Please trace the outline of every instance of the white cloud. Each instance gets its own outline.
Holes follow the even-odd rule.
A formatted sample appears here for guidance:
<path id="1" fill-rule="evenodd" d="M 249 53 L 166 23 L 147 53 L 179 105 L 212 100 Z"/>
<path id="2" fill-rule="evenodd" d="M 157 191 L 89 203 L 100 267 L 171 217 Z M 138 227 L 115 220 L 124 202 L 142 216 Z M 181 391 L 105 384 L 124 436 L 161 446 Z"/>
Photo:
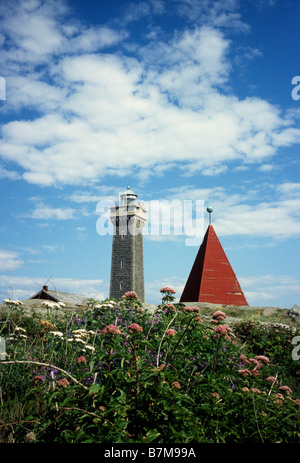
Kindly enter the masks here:
<path id="1" fill-rule="evenodd" d="M 215 225 L 219 235 L 242 235 L 266 237 L 276 239 L 284 239 L 299 236 L 300 232 L 300 223 L 298 211 L 300 206 L 300 199 L 296 202 L 288 201 L 281 201 L 269 203 L 262 203 L 254 205 L 242 204 L 236 205 L 221 212 L 221 203 L 219 206 L 220 213 L 216 216 Z"/>
<path id="2" fill-rule="evenodd" d="M 246 192 L 242 190 L 234 193 L 223 187 L 216 187 L 209 189 L 196 188 L 192 185 L 181 185 L 179 188 L 169 189 L 169 199 L 191 200 L 200 199 L 205 200 L 205 207 L 210 204 L 214 210 L 212 216 L 213 224 L 219 236 L 231 236 L 238 235 L 256 237 L 267 237 L 273 240 L 281 240 L 299 236 L 300 232 L 300 184 L 287 182 L 280 185 L 256 185 L 256 191 L 250 189 Z M 260 200 L 263 194 L 266 198 L 268 195 L 273 199 L 264 201 Z"/>
<path id="3" fill-rule="evenodd" d="M 231 42 L 218 30 L 205 26 L 191 30 L 187 30 L 182 33 L 177 33 L 169 42 L 151 42 L 139 51 L 143 61 L 149 69 L 146 81 L 151 84 L 159 87 L 160 92 L 167 95 L 170 101 L 177 103 L 182 107 L 194 109 L 202 109 L 207 95 L 211 93 L 214 86 L 220 87 L 226 82 L 231 66 L 227 58 Z"/>
<path id="4" fill-rule="evenodd" d="M 3 178 L 7 178 L 11 180 L 18 180 L 22 177 L 21 176 L 18 172 L 9 170 L 5 168 L 0 164 L 0 179 Z"/>
<path id="5" fill-rule="evenodd" d="M 103 47 L 125 40 L 126 32 L 104 26 L 86 26 L 67 18 L 67 7 L 56 0 L 47 1 L 17 2 L 18 7 L 1 7 L 3 30 L 6 40 L 6 47 L 1 59 L 5 69 L 21 71 L 7 78 L 8 93 L 6 110 L 28 108 L 38 111 L 39 115 L 29 120 L 14 120 L 3 125 L 0 151 L 3 161 L 13 162 L 21 167 L 23 179 L 30 183 L 47 186 L 69 184 L 78 185 L 97 181 L 106 174 L 123 176 L 130 171 L 143 178 L 155 175 L 161 169 L 178 166 L 184 176 L 198 171 L 207 177 L 223 174 L 233 160 L 239 162 L 242 168 L 252 162 L 271 166 L 271 159 L 281 147 L 290 146 L 300 141 L 300 130 L 293 126 L 293 114 L 286 118 L 277 107 L 259 98 L 242 99 L 233 95 L 229 87 L 231 67 L 230 54 L 232 43 L 224 33 L 206 18 L 214 12 L 223 15 L 236 14 L 237 3 L 233 1 L 217 2 L 203 1 L 197 14 L 206 16 L 204 25 L 177 33 L 167 40 L 151 43 L 136 51 L 136 58 L 126 56 L 120 51 L 114 54 L 103 52 Z M 189 9 L 197 3 L 179 1 L 176 6 Z M 139 14 L 146 14 L 150 3 L 144 3 Z M 46 31 L 41 42 L 37 38 L 43 26 Z M 13 29 L 21 20 L 22 24 L 14 37 Z M 24 72 L 24 61 L 29 68 Z"/>
<path id="6" fill-rule="evenodd" d="M 225 0 L 221 1 L 217 0 L 203 0 L 200 2 L 197 0 L 175 0 L 175 2 L 171 0 L 170 4 L 177 11 L 179 15 L 186 17 L 193 22 L 195 21 L 207 23 L 215 27 L 229 27 L 232 29 L 244 32 L 249 32 L 249 26 L 242 21 L 240 13 L 238 12 L 239 2 L 238 0 Z"/>
<path id="7" fill-rule="evenodd" d="M 0 265 L 1 271 L 8 271 L 15 270 L 23 265 L 23 260 L 19 258 L 19 253 L 2 249 L 0 249 Z"/>
<path id="8" fill-rule="evenodd" d="M 8 3 L 2 3 L 0 9 L 2 40 L 6 47 L 0 61 L 10 65 L 6 68 L 6 72 L 20 70 L 32 70 L 35 64 L 47 65 L 53 55 L 88 52 L 98 50 L 117 43 L 127 35 L 124 31 L 111 28 L 107 26 L 87 27 L 77 21 L 69 19 L 65 21 L 70 11 L 66 2 L 58 0 L 18 0 Z"/>
<path id="9" fill-rule="evenodd" d="M 239 281 L 242 287 L 248 302 L 251 305 L 262 305 L 262 301 L 264 301 L 263 305 L 267 304 L 272 305 L 276 304 L 275 300 L 292 300 L 293 296 L 297 299 L 299 291 L 299 287 L 300 281 L 292 275 L 275 275 L 267 274 L 265 275 L 244 277 L 240 277 Z"/>
<path id="10" fill-rule="evenodd" d="M 288 197 L 300 197 L 300 183 L 294 182 L 287 182 L 280 185 L 277 185 L 276 188 L 281 194 L 288 195 Z"/>
<path id="11" fill-rule="evenodd" d="M 38 108 L 39 111 L 48 112 L 56 110 L 60 103 L 66 96 L 67 89 L 64 89 L 58 86 L 51 85 L 45 81 L 39 80 L 42 78 L 37 74 L 32 74 L 28 75 L 12 75 L 7 78 L 8 85 L 7 94 L 7 106 L 3 109 L 7 111 L 12 109 L 15 110 L 26 107 L 31 108 Z"/>
<path id="12" fill-rule="evenodd" d="M 64 42 L 63 47 L 63 52 L 75 53 L 73 52 L 80 53 L 91 52 L 108 47 L 114 45 L 127 37 L 127 33 L 124 31 L 119 31 L 111 29 L 107 25 L 102 27 L 91 27 L 83 30 L 77 31 L 79 34 Z"/>
<path id="13" fill-rule="evenodd" d="M 46 205 L 42 202 L 39 202 L 32 211 L 28 214 L 23 214 L 22 217 L 26 217 L 34 219 L 43 220 L 65 220 L 74 219 L 77 211 L 72 208 L 54 208 Z"/>
<path id="14" fill-rule="evenodd" d="M 103 200 L 112 200 L 114 199 L 112 195 L 112 197 L 104 198 L 100 194 L 98 195 L 94 195 L 89 192 L 77 192 L 70 196 L 70 200 L 77 203 L 86 203 L 91 202 L 95 203 L 99 201 L 100 199 Z"/>
<path id="15" fill-rule="evenodd" d="M 186 245 L 200 246 L 208 223 L 208 215 L 205 208 L 209 205 L 213 207 L 212 222 L 218 236 L 245 236 L 255 240 L 259 238 L 268 238 L 268 243 L 258 242 L 252 246 L 273 246 L 280 241 L 298 237 L 300 233 L 300 188 L 298 183 L 285 183 L 281 185 L 257 185 L 253 188 L 235 188 L 234 192 L 228 188 L 217 186 L 213 188 L 198 188 L 191 185 L 181 185 L 176 188 L 168 188 L 163 191 L 161 197 L 147 203 L 148 211 L 147 223 L 144 228 L 144 235 L 148 240 L 161 241 L 185 241 Z M 263 201 L 259 198 L 267 198 Z"/>
<path id="16" fill-rule="evenodd" d="M 269 172 L 275 169 L 276 167 L 272 164 L 262 164 L 259 168 L 260 171 L 263 172 Z"/>

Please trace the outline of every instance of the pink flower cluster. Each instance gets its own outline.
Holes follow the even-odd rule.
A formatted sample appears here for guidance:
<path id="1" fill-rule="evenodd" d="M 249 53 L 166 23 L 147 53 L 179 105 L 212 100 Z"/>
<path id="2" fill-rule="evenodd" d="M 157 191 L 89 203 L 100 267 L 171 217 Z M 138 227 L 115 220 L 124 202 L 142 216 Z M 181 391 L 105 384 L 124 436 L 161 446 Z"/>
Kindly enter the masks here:
<path id="1" fill-rule="evenodd" d="M 285 398 L 284 397 L 281 393 L 276 393 L 275 392 L 274 397 L 273 399 L 276 404 L 281 405 L 283 402 Z"/>
<path id="2" fill-rule="evenodd" d="M 124 299 L 138 299 L 138 298 L 137 294 L 133 291 L 129 291 L 125 293 L 122 297 Z"/>
<path id="3" fill-rule="evenodd" d="M 215 334 L 214 337 L 218 337 L 224 336 L 226 340 L 227 339 L 231 339 L 228 333 L 232 331 L 230 327 L 227 325 L 218 325 L 214 330 Z"/>
<path id="4" fill-rule="evenodd" d="M 244 377 L 253 375 L 251 376 L 260 376 L 260 375 L 259 371 L 255 369 L 251 370 L 247 369 L 242 369 L 238 370 L 238 373 L 242 375 Z"/>
<path id="5" fill-rule="evenodd" d="M 259 389 L 255 388 L 251 388 L 250 390 L 255 393 L 260 394 L 261 392 Z"/>
<path id="6" fill-rule="evenodd" d="M 39 382 L 40 381 L 44 381 L 44 378 L 42 376 L 36 375 L 33 380 L 34 382 L 38 384 Z"/>
<path id="7" fill-rule="evenodd" d="M 165 293 L 169 293 L 174 294 L 177 292 L 172 288 L 168 287 L 164 287 L 162 288 L 161 288 L 160 292 Z"/>
<path id="8" fill-rule="evenodd" d="M 258 355 L 260 356 L 256 356 L 255 359 L 260 361 L 266 364 L 269 364 L 270 362 L 269 358 L 263 355 Z"/>
<path id="9" fill-rule="evenodd" d="M 284 391 L 291 400 L 290 394 L 291 396 L 292 392 L 292 391 L 290 387 L 285 385 L 279 387 L 279 390 Z M 273 395 L 276 399 L 276 403 L 280 404 L 283 402 L 284 398 L 284 397 L 281 393 L 277 393 Z M 266 378 L 266 382 L 267 381 L 273 385 L 273 384 L 278 385 L 279 382 L 278 381 L 275 377 L 271 376 L 270 376 Z M 300 399 L 296 399 L 295 398 L 294 403 L 298 404 L 299 403 L 300 405 Z"/>
<path id="10" fill-rule="evenodd" d="M 113 324 L 109 324 L 111 325 L 106 326 L 103 331 L 103 334 L 111 333 L 115 335 L 121 335 L 122 333 L 119 328 L 115 325 Z"/>
<path id="11" fill-rule="evenodd" d="M 240 360 L 245 364 L 254 366 L 255 367 L 251 370 L 247 369 L 242 369 L 238 370 L 238 373 L 245 377 L 246 376 L 260 376 L 260 374 L 258 370 L 259 369 L 264 366 L 270 362 L 268 357 L 262 355 L 258 356 L 255 356 L 255 358 L 250 358 L 248 359 L 244 354 L 240 355 Z M 272 377 L 269 377 L 268 382 L 272 382 L 273 378 L 276 382 L 276 379 Z"/>
<path id="12" fill-rule="evenodd" d="M 166 303 L 165 305 L 164 303 L 163 309 L 167 309 L 176 310 L 175 306 L 171 303 Z"/>
<path id="13" fill-rule="evenodd" d="M 240 360 L 245 364 L 250 365 L 255 367 L 251 370 L 247 369 L 242 369 L 238 370 L 238 373 L 245 377 L 248 376 L 260 376 L 260 374 L 258 370 L 270 362 L 269 358 L 263 355 L 257 356 L 254 357 L 256 358 L 250 358 L 248 359 L 244 354 L 240 355 Z M 273 377 L 270 377 L 266 379 L 269 382 L 274 382 L 277 380 Z"/>
<path id="14" fill-rule="evenodd" d="M 193 307 L 185 306 L 183 309 L 184 312 L 192 312 L 199 313 L 201 312 L 200 308 L 196 307 Z"/>
<path id="15" fill-rule="evenodd" d="M 81 364 L 80 363 L 86 364 L 86 358 L 83 356 L 81 356 L 77 358 L 77 363 Z"/>
<path id="16" fill-rule="evenodd" d="M 132 323 L 132 324 L 128 326 L 128 328 L 131 333 L 135 331 L 138 332 L 143 332 L 143 328 L 139 325 L 136 323 Z"/>
<path id="17" fill-rule="evenodd" d="M 243 387 L 242 390 L 244 392 L 249 392 L 251 391 L 258 394 L 261 394 L 261 391 L 260 390 L 256 388 L 252 388 L 250 389 L 247 387 Z"/>
<path id="18" fill-rule="evenodd" d="M 173 383 L 172 381 L 172 386 L 178 389 L 182 388 L 181 387 L 179 382 L 178 381 L 174 381 Z"/>
<path id="19" fill-rule="evenodd" d="M 250 365 L 254 365 L 257 367 L 255 368 L 260 368 L 266 364 L 269 364 L 270 362 L 269 358 L 263 355 L 255 356 L 255 358 L 250 358 L 248 359 L 244 354 L 240 355 L 240 360 L 244 363 Z"/>
<path id="20" fill-rule="evenodd" d="M 274 383 L 275 385 L 279 383 L 278 382 L 277 380 L 274 376 L 270 376 L 266 378 L 266 382 L 267 381 L 272 384 Z"/>
<path id="21" fill-rule="evenodd" d="M 270 363 L 268 357 L 264 356 L 256 356 L 255 359 L 247 359 L 243 354 L 241 357 L 244 362 L 249 363 L 254 363 L 253 360 L 260 360 L 259 365 L 256 365 L 255 369 L 251 370 L 245 369 L 239 370 L 237 371 L 245 377 L 248 376 L 258 376 L 260 375 L 256 368 L 259 368 L 266 364 Z M 296 404 L 300 405 L 300 399 L 296 399 L 294 400 L 290 397 L 292 393 L 290 387 L 284 385 L 279 387 L 279 390 L 283 391 L 287 394 L 287 398 L 291 400 Z M 280 392 L 274 393 L 273 400 L 275 404 L 281 405 L 285 399 L 284 395 Z M 266 381 L 274 385 L 278 385 L 278 380 L 273 376 L 266 377 Z M 257 393 L 262 393 L 258 389 L 254 388 L 250 388 L 251 391 Z M 242 391 L 246 392 L 250 390 L 246 387 L 242 387 Z M 263 363 L 260 362 L 265 362 Z"/>
<path id="22" fill-rule="evenodd" d="M 174 336 L 176 334 L 176 330 L 172 329 L 168 329 L 166 332 L 167 335 L 170 336 Z"/>
<path id="23" fill-rule="evenodd" d="M 63 378 L 64 379 L 59 379 L 57 383 L 58 385 L 63 387 L 65 388 L 69 385 L 69 381 L 67 379 Z"/>
<path id="24" fill-rule="evenodd" d="M 217 323 L 223 321 L 224 321 L 227 316 L 224 312 L 220 311 L 215 311 L 217 312 L 214 312 L 212 316 L 213 320 L 213 323 Z"/>
<path id="25" fill-rule="evenodd" d="M 292 390 L 287 386 L 282 386 L 278 388 L 280 389 L 279 390 L 285 391 L 286 393 L 286 394 L 290 395 L 288 394 L 292 394 Z"/>

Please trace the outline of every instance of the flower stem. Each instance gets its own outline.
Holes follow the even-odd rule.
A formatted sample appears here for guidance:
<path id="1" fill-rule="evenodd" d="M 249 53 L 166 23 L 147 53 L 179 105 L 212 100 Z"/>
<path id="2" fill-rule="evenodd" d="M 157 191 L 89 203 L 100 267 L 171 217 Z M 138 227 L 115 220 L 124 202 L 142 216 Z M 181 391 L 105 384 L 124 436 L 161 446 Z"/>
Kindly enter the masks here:
<path id="1" fill-rule="evenodd" d="M 86 390 L 88 390 L 88 387 L 85 386 L 77 380 L 71 375 L 66 371 L 60 368 L 49 363 L 38 362 L 34 361 L 25 361 L 16 360 L 12 361 L 0 361 L 0 365 L 7 364 L 32 364 L 42 366 L 50 367 L 58 370 L 62 372 L 69 377 L 77 384 L 84 388 Z"/>
<path id="2" fill-rule="evenodd" d="M 158 350 L 157 357 L 157 368 L 159 365 L 159 357 L 162 344 L 164 338 L 168 329 L 176 318 L 178 313 L 177 310 L 175 315 L 169 323 L 161 339 Z"/>

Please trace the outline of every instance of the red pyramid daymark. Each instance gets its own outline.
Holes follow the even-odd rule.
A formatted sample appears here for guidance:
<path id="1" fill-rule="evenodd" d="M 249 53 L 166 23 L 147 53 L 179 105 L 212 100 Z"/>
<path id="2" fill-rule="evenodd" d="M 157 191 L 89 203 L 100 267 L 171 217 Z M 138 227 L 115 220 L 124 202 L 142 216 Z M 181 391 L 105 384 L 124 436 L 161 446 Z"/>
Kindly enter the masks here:
<path id="1" fill-rule="evenodd" d="M 199 250 L 179 302 L 206 302 L 218 304 L 244 306 L 248 305 L 247 301 L 242 291 L 238 281 L 212 225 L 209 225 Z"/>

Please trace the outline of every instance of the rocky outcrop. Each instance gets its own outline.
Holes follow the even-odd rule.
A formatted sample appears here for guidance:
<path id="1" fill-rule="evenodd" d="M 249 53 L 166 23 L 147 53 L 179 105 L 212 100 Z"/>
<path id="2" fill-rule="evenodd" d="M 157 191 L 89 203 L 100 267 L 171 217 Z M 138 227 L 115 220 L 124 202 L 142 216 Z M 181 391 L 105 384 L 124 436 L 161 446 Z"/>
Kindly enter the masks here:
<path id="1" fill-rule="evenodd" d="M 299 324 L 300 324 L 300 306 L 297 305 L 297 304 L 293 304 L 295 305 L 290 309 L 289 309 L 287 313 L 289 317 L 293 319 L 293 320 Z"/>

